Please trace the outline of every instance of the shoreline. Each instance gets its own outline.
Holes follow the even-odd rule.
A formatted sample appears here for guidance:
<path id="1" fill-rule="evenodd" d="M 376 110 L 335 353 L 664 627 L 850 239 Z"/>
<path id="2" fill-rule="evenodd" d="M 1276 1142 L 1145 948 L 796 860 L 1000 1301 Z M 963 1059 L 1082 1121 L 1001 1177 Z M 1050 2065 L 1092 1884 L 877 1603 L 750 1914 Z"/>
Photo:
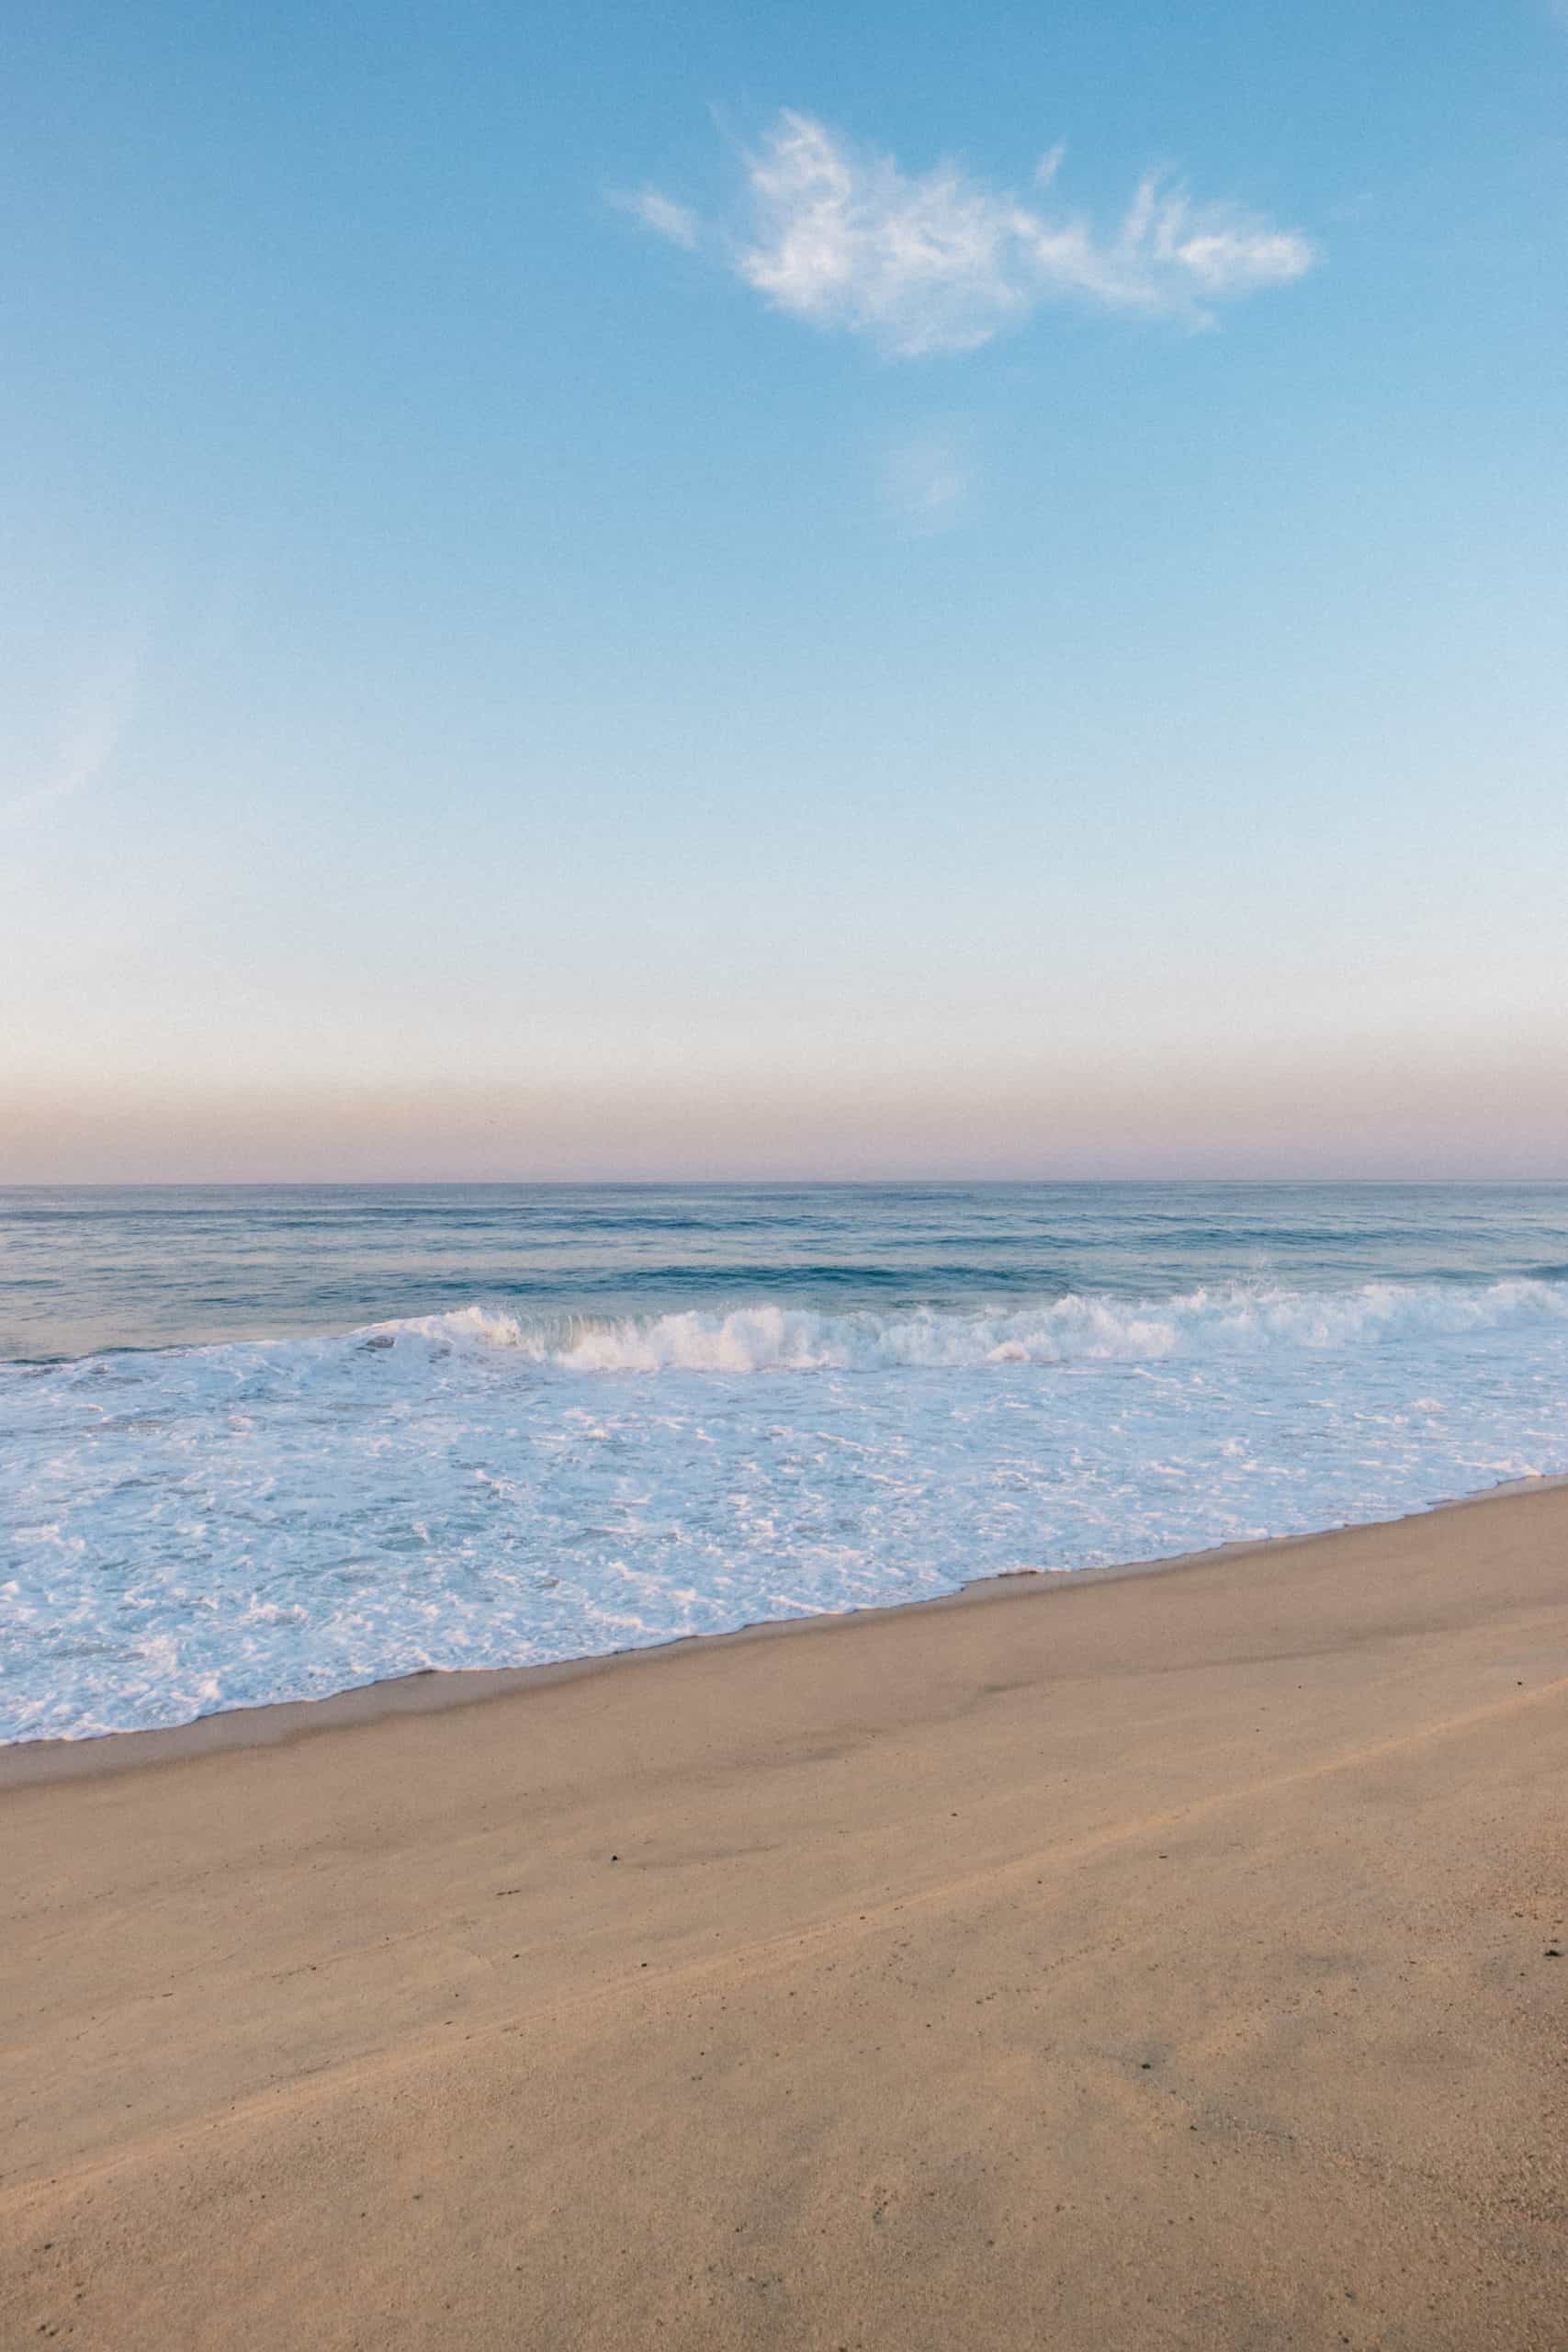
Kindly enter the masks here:
<path id="1" fill-rule="evenodd" d="M 1568 1486 L 1568 1472 L 1518 1476 L 1388 1518 L 1351 1521 L 1303 1532 L 1235 1541 L 1184 1553 L 1071 1570 L 1027 1570 L 975 1578 L 948 1592 L 916 1600 L 750 1623 L 736 1628 L 532 1665 L 465 1668 L 427 1668 L 378 1679 L 314 1698 L 270 1701 L 213 1712 L 179 1724 L 0 1743 L 0 1792 L 176 1765 L 202 1756 L 295 1744 L 332 1731 L 479 1706 L 536 1690 L 607 1675 L 655 1668 L 679 1657 L 788 1638 L 816 1636 L 909 1616 L 1033 1600 L 1076 1589 L 1182 1573 L 1207 1565 L 1263 1557 L 1309 1548 L 1364 1531 L 1404 1526 Z"/>

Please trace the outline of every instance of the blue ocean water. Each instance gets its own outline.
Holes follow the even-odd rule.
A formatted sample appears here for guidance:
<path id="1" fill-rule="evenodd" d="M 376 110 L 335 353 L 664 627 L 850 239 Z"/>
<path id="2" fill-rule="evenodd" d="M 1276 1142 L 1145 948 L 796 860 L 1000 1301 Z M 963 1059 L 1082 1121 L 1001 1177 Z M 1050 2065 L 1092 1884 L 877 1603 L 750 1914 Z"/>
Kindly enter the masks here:
<path id="1" fill-rule="evenodd" d="M 338 1689 L 416 1668 L 536 1663 L 795 1614 L 920 1598 L 998 1571 L 1059 1571 L 1398 1513 L 1515 1476 L 1568 1471 L 1568 1187 L 994 1185 L 243 1188 L 0 1192 L 0 1738 L 84 1735 Z"/>

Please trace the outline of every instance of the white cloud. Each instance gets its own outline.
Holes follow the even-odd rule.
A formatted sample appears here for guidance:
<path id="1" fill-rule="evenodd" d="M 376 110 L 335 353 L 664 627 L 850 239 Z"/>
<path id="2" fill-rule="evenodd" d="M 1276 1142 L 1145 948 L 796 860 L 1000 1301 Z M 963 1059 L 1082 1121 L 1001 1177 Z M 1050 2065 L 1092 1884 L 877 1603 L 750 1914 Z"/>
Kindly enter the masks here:
<path id="1" fill-rule="evenodd" d="M 649 187 L 632 193 L 613 195 L 610 200 L 619 209 L 630 213 L 657 233 L 689 251 L 694 249 L 700 239 L 701 223 L 692 209 Z"/>
<path id="2" fill-rule="evenodd" d="M 1076 299 L 1105 308 L 1209 322 L 1215 303 L 1296 279 L 1316 257 L 1307 238 L 1223 204 L 1196 204 L 1180 185 L 1155 174 L 1143 178 L 1117 223 L 1105 231 L 1080 213 L 1049 212 L 944 164 L 923 175 L 908 175 L 890 157 L 858 151 L 813 118 L 792 111 L 780 114 L 759 152 L 745 158 L 751 230 L 729 249 L 736 272 L 775 307 L 822 328 L 863 334 L 900 357 L 974 349 L 1051 299 Z M 700 226 L 688 209 L 649 190 L 635 205 L 648 225 L 686 245 L 695 244 Z M 1063 156 L 1059 147 L 1044 158 L 1035 178 L 1042 194 L 1054 188 Z"/>

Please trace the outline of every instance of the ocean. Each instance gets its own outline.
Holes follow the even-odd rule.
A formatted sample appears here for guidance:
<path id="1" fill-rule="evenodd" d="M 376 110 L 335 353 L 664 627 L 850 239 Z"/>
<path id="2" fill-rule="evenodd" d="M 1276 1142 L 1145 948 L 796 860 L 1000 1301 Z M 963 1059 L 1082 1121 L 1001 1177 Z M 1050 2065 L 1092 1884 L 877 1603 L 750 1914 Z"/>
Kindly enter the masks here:
<path id="1" fill-rule="evenodd" d="M 0 1192 L 0 1739 L 88 1736 L 335 1690 L 418 1668 L 500 1667 L 597 1654 L 770 1620 L 915 1600 L 998 1573 L 1061 1572 L 1400 1514 L 1523 1476 L 1568 1473 L 1568 1187 L 1092 1184 L 289 1187 Z"/>

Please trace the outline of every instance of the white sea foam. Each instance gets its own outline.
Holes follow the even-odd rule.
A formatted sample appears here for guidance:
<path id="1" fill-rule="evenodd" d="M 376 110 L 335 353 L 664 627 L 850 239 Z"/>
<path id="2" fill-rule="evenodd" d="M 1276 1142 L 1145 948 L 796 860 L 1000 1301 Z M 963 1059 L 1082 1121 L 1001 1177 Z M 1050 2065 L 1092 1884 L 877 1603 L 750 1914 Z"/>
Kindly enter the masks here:
<path id="1" fill-rule="evenodd" d="M 1071 1295 L 1019 1308 L 835 1314 L 769 1305 L 604 1320 L 526 1319 L 478 1306 L 378 1325 L 364 1338 L 391 1345 L 411 1340 L 517 1350 L 534 1363 L 569 1371 L 641 1374 L 674 1371 L 736 1374 L 908 1367 L 976 1368 L 991 1363 L 1135 1363 L 1252 1351 L 1320 1350 L 1568 1323 L 1568 1284 L 1520 1279 L 1469 1290 L 1451 1285 L 1371 1283 L 1345 1292 L 1314 1293 L 1237 1283 L 1191 1291 L 1157 1301 Z"/>
<path id="2" fill-rule="evenodd" d="M 89 1357 L 51 1367 L 0 1366 L 0 1447 L 10 1498 L 0 1543 L 0 1736 L 66 1736 L 181 1720 L 210 1709 L 325 1691 L 417 1667 L 536 1663 L 799 1613 L 914 1599 L 1000 1570 L 1067 1569 L 1399 1512 L 1529 1472 L 1568 1471 L 1568 1282 L 1517 1280 L 1311 1289 L 1234 1284 L 1138 1299 L 1105 1293 L 963 1309 L 836 1313 L 769 1303 L 604 1320 L 524 1317 L 479 1305 L 320 1338 Z"/>

